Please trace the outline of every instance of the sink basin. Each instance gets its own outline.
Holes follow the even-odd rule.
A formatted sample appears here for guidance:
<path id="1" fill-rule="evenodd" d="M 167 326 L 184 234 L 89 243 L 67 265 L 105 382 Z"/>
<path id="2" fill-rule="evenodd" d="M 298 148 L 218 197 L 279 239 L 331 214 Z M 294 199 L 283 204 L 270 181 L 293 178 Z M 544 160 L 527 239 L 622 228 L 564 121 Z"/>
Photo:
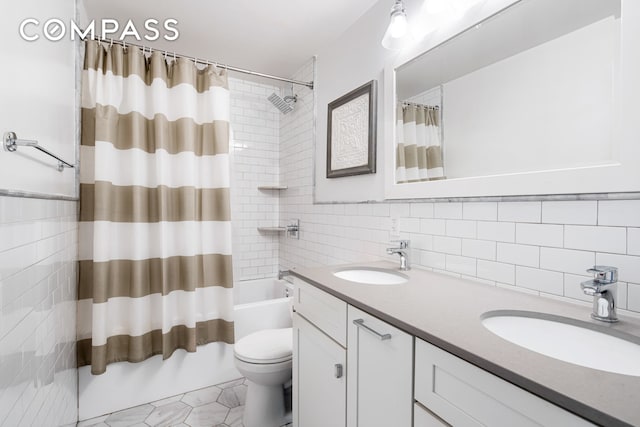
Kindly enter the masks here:
<path id="1" fill-rule="evenodd" d="M 333 273 L 338 278 L 349 281 L 358 283 L 374 285 L 396 285 L 406 283 L 409 278 L 405 275 L 392 270 L 387 269 L 363 267 L 356 267 L 338 271 Z"/>
<path id="2" fill-rule="evenodd" d="M 580 366 L 631 376 L 640 376 L 640 339 L 615 330 L 607 329 L 593 324 L 556 316 L 530 312 L 507 311 L 487 312 L 482 317 L 482 325 L 493 333 L 508 341 L 538 353 Z"/>

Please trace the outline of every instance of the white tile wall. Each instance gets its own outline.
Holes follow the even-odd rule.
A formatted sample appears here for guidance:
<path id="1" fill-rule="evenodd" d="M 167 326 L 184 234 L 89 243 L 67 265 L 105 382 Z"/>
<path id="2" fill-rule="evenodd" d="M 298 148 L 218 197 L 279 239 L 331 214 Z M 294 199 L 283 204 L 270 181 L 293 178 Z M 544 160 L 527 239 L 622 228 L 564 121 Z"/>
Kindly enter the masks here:
<path id="1" fill-rule="evenodd" d="M 534 267 L 538 267 L 540 262 L 540 247 L 535 246 L 505 243 L 497 243 L 497 261 L 517 265 Z"/>
<path id="2" fill-rule="evenodd" d="M 277 274 L 279 237 L 277 233 L 271 232 L 261 233 L 256 229 L 260 226 L 279 226 L 279 197 L 278 190 L 258 190 L 258 186 L 279 184 L 279 112 L 267 99 L 272 92 L 280 93 L 280 89 L 273 86 L 234 78 L 230 78 L 232 140 L 231 144 L 232 184 L 231 202 L 232 206 L 233 250 L 234 277 L 236 281 L 268 277 L 273 277 Z"/>
<path id="3" fill-rule="evenodd" d="M 481 202 L 477 203 L 463 203 L 463 219 L 468 220 L 478 220 L 497 221 L 497 214 L 498 204 L 494 202 Z"/>
<path id="4" fill-rule="evenodd" d="M 544 246 L 561 247 L 563 246 L 563 226 L 559 225 L 533 224 L 525 223 L 516 223 L 516 243 Z"/>
<path id="5" fill-rule="evenodd" d="M 24 425 L 45 426 L 58 426 L 74 423 L 77 419 L 77 385 L 75 344 L 76 316 L 77 202 L 5 197 L 0 197 L 0 425 L 13 426 Z"/>
<path id="6" fill-rule="evenodd" d="M 597 225 L 598 207 L 598 201 L 546 201 L 542 203 L 542 223 L 566 224 L 593 225 Z"/>
<path id="7" fill-rule="evenodd" d="M 534 268 L 516 266 L 516 286 L 551 294 L 558 295 L 563 295 L 563 291 L 564 277 L 562 273 Z"/>
<path id="8" fill-rule="evenodd" d="M 495 241 L 463 239 L 462 244 L 462 255 L 475 258 L 489 260 L 496 260 L 497 243 Z"/>
<path id="9" fill-rule="evenodd" d="M 301 240 L 280 239 L 279 261 L 282 267 L 315 266 L 384 259 L 396 260 L 384 254 L 390 238 L 391 219 L 398 219 L 401 236 L 412 240 L 412 264 L 530 293 L 553 296 L 575 301 L 591 301 L 580 292 L 579 282 L 588 279 L 587 269 L 595 263 L 612 265 L 620 267 L 619 308 L 640 312 L 640 200 L 488 202 L 439 202 L 321 205 L 313 205 L 313 94 L 303 90 L 302 106 L 281 120 L 280 176 L 291 188 L 281 195 L 281 216 L 301 218 Z M 309 63 L 294 77 L 308 81 L 314 77 Z M 373 211 L 380 211 L 384 217 L 374 216 Z"/>
<path id="10" fill-rule="evenodd" d="M 628 227 L 640 227 L 640 216 L 638 213 L 640 210 L 640 200 L 617 200 L 613 201 L 603 201 L 599 202 L 598 219 L 598 225 L 606 225 Z"/>
<path id="11" fill-rule="evenodd" d="M 541 202 L 507 202 L 498 204 L 498 220 L 501 221 L 528 222 L 536 223 L 541 221 Z"/>
<path id="12" fill-rule="evenodd" d="M 627 243 L 627 248 L 628 254 L 633 255 L 640 255 L 640 228 L 628 228 Z"/>

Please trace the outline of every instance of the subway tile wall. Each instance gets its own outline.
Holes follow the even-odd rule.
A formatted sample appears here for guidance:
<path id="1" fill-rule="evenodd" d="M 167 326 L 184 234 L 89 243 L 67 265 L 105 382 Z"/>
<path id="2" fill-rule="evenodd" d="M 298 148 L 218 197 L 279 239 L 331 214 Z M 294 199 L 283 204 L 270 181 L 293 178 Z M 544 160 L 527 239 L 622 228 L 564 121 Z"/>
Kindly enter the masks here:
<path id="1" fill-rule="evenodd" d="M 77 202 L 7 197 L 0 196 L 0 426 L 50 426 L 75 425 L 77 418 L 77 383 L 75 346 L 76 316 Z"/>
<path id="2" fill-rule="evenodd" d="M 573 301 L 591 302 L 591 297 L 583 295 L 578 283 L 589 278 L 585 270 L 595 264 L 613 265 L 619 268 L 619 308 L 640 313 L 640 200 L 535 201 L 515 202 L 435 202 L 360 204 L 313 204 L 313 93 L 302 90 L 296 110 L 280 120 L 280 179 L 290 187 L 280 198 L 281 218 L 301 218 L 301 239 L 296 241 L 281 236 L 279 256 L 280 268 L 307 267 L 387 259 L 397 261 L 384 253 L 389 244 L 392 221 L 398 222 L 401 238 L 411 239 L 411 260 L 414 265 L 490 285 Z M 294 78 L 304 80 L 313 80 L 312 63 L 308 63 Z"/>
<path id="3" fill-rule="evenodd" d="M 280 89 L 274 86 L 233 78 L 229 78 L 229 84 L 231 95 L 231 125 L 232 129 L 231 156 L 232 179 L 231 192 L 233 239 L 233 255 L 234 277 L 236 281 L 270 277 L 277 275 L 279 238 L 276 232 L 258 232 L 257 226 L 279 226 L 279 193 L 274 190 L 258 190 L 258 186 L 277 184 L 279 180 L 279 112 L 267 99 L 272 92 L 280 93 Z"/>

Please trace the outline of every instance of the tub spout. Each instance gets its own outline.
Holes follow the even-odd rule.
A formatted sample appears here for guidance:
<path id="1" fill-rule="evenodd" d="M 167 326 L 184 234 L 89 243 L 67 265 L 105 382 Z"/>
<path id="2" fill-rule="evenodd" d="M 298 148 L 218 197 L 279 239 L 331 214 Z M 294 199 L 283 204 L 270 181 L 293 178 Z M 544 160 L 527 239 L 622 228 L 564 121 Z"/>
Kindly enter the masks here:
<path id="1" fill-rule="evenodd" d="M 290 276 L 290 270 L 279 270 L 278 273 L 278 279 L 281 280 L 285 277 Z"/>

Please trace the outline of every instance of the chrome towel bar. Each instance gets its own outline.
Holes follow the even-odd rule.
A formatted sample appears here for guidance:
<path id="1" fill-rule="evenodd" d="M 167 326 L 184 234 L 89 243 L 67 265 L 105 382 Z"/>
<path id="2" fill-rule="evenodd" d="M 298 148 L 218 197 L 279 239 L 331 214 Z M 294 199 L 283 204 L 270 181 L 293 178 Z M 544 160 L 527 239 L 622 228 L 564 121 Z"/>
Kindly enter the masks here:
<path id="1" fill-rule="evenodd" d="M 30 140 L 18 139 L 15 132 L 5 132 L 3 136 L 4 146 L 4 150 L 11 152 L 15 152 L 18 146 L 32 147 L 54 158 L 59 162 L 57 167 L 58 171 L 63 171 L 64 167 L 70 168 L 74 168 L 75 166 L 63 160 L 59 157 L 43 147 L 39 145 L 38 141 L 34 140 Z"/>

